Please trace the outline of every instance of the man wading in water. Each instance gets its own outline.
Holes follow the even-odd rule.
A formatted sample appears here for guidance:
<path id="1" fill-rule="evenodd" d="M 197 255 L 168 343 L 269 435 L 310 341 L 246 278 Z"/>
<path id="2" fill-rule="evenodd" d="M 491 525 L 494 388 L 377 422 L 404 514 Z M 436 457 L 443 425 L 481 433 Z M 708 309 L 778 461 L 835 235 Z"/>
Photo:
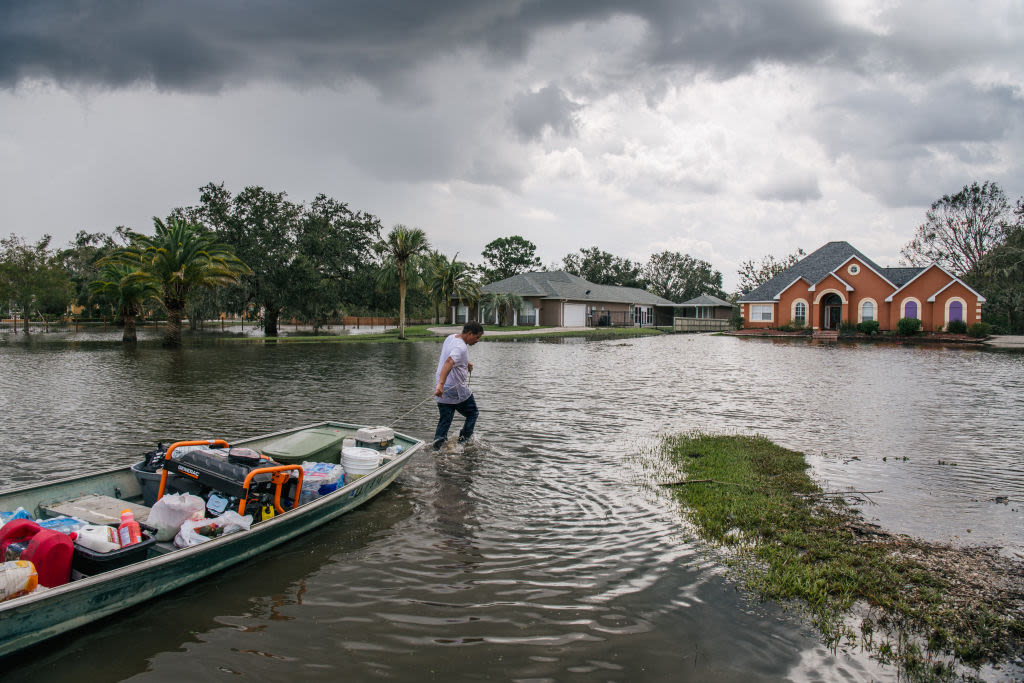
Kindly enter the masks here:
<path id="1" fill-rule="evenodd" d="M 432 447 L 436 452 L 444 445 L 456 410 L 465 417 L 465 423 L 459 434 L 458 440 L 460 444 L 471 438 L 479 412 L 468 384 L 469 375 L 472 371 L 473 365 L 469 360 L 469 347 L 477 343 L 483 335 L 483 326 L 477 322 L 469 322 L 464 325 L 461 333 L 448 336 L 443 344 L 435 376 L 436 384 L 434 393 L 439 409 L 439 418 Z"/>

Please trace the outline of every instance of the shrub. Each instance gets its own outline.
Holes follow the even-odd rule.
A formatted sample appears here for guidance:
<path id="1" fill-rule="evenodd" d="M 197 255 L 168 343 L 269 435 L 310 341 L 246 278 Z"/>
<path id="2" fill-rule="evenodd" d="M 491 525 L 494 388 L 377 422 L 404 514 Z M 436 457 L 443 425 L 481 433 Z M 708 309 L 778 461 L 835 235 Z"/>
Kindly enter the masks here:
<path id="1" fill-rule="evenodd" d="M 954 320 L 948 322 L 946 329 L 947 333 L 958 334 L 965 334 L 967 331 L 967 327 L 966 323 L 962 320 Z"/>
<path id="2" fill-rule="evenodd" d="M 880 325 L 879 321 L 875 320 L 868 320 L 858 323 L 856 327 L 858 331 L 864 334 L 871 335 L 878 333 Z"/>
<path id="3" fill-rule="evenodd" d="M 917 333 L 921 328 L 921 320 L 917 318 L 901 318 L 897 324 L 897 331 L 900 336 L 911 336 Z"/>
<path id="4" fill-rule="evenodd" d="M 844 321 L 840 323 L 839 331 L 841 335 L 854 335 L 857 331 L 857 325 L 850 321 Z"/>
<path id="5" fill-rule="evenodd" d="M 991 333 L 991 325 L 984 322 L 978 322 L 973 324 L 968 328 L 967 333 L 970 336 L 976 338 L 985 338 Z"/>
<path id="6" fill-rule="evenodd" d="M 742 329 L 745 322 L 744 317 L 737 312 L 730 318 L 730 323 L 733 328 L 737 330 Z"/>
<path id="7" fill-rule="evenodd" d="M 807 327 L 799 322 L 792 321 L 778 327 L 777 329 L 781 331 L 788 332 L 798 332 L 803 331 L 807 329 Z"/>

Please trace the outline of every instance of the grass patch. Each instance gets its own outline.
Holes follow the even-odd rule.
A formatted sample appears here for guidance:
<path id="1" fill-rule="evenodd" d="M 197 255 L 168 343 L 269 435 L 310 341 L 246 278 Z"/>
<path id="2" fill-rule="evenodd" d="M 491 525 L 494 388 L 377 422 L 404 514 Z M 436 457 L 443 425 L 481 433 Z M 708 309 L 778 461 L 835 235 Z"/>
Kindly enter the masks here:
<path id="1" fill-rule="evenodd" d="M 999 556 L 990 549 L 958 549 L 887 533 L 867 523 L 838 496 L 826 495 L 807 473 L 808 466 L 802 454 L 783 448 L 760 436 L 710 435 L 696 432 L 664 438 L 664 453 L 685 475 L 685 481 L 672 484 L 675 497 L 686 507 L 701 537 L 715 545 L 731 549 L 727 562 L 740 572 L 746 586 L 764 598 L 797 605 L 807 612 L 832 649 L 842 644 L 860 645 L 884 662 L 896 663 L 909 678 L 921 680 L 952 679 L 962 675 L 958 670 L 1009 660 L 1023 652 L 1024 576 L 1020 564 Z M 851 626 L 851 609 L 856 605 L 869 608 L 858 626 Z"/>

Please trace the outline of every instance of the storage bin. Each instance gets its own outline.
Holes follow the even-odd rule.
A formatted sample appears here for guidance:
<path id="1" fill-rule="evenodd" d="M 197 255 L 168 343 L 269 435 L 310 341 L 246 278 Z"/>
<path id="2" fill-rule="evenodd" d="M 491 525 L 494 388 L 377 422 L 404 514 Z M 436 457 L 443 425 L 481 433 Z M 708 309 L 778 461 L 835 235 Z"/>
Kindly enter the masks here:
<path id="1" fill-rule="evenodd" d="M 152 472 L 144 470 L 145 460 L 130 467 L 142 489 L 143 502 L 145 506 L 152 507 L 157 499 L 162 471 Z M 165 493 L 188 493 L 199 496 L 203 489 L 202 485 L 195 481 L 169 472 L 167 486 Z"/>
<path id="2" fill-rule="evenodd" d="M 79 578 L 98 574 L 129 565 L 147 558 L 149 550 L 156 542 L 156 530 L 142 524 L 142 541 L 129 547 L 114 551 L 102 553 L 85 548 L 76 544 L 72 560 L 72 578 Z"/>

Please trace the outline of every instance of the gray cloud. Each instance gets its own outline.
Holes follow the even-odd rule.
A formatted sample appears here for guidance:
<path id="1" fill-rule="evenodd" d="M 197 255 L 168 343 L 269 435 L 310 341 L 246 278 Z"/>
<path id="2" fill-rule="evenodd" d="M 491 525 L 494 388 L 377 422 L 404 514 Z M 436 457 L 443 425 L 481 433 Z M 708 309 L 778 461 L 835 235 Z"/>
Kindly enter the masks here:
<path id="1" fill-rule="evenodd" d="M 714 3 L 653 0 L 581 0 L 558 2 L 446 0 L 428 3 L 398 1 L 271 3 L 180 1 L 172 3 L 104 2 L 45 0 L 8 0 L 0 9 L 0 85 L 10 87 L 26 77 L 50 77 L 63 84 L 77 83 L 118 87 L 138 83 L 152 83 L 161 89 L 208 91 L 255 79 L 276 78 L 292 83 L 325 84 L 355 76 L 388 88 L 401 73 L 427 61 L 465 49 L 482 49 L 493 61 L 521 59 L 537 32 L 622 15 L 639 18 L 649 27 L 645 43 L 637 54 L 637 67 L 680 67 L 727 77 L 764 62 L 813 63 L 836 60 L 851 63 L 868 56 L 881 42 L 869 32 L 844 25 L 823 3 L 812 0 L 760 3 L 726 0 Z"/>
<path id="2" fill-rule="evenodd" d="M 528 140 L 539 139 L 547 128 L 562 136 L 572 136 L 576 130 L 574 115 L 582 106 L 571 101 L 561 89 L 550 85 L 535 92 L 518 94 L 510 104 L 510 113 L 513 126 L 521 139 Z"/>

